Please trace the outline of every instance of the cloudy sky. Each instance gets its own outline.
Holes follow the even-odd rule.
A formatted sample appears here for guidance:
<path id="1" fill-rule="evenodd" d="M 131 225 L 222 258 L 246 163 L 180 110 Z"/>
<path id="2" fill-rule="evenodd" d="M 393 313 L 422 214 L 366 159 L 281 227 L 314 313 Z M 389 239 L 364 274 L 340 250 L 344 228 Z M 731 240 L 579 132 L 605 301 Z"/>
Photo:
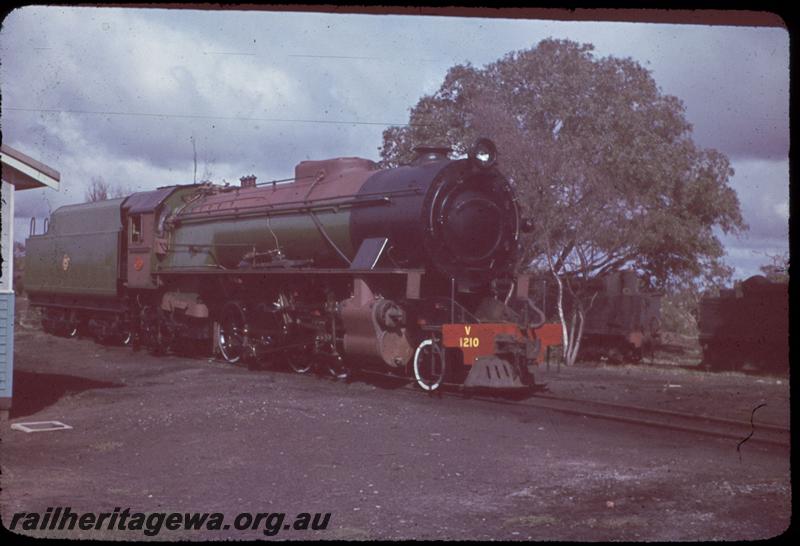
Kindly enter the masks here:
<path id="1" fill-rule="evenodd" d="M 98 176 L 120 189 L 134 191 L 194 181 L 193 142 L 197 153 L 197 177 L 230 182 L 253 172 L 261 181 L 289 177 L 299 160 L 358 155 L 376 160 L 384 127 L 407 122 L 409 109 L 422 95 L 436 91 L 450 65 L 466 62 L 482 67 L 510 51 L 533 47 L 543 38 L 554 37 L 595 44 L 597 56 L 631 57 L 650 69 L 663 92 L 683 99 L 697 144 L 718 149 L 729 156 L 736 173 L 731 183 L 738 193 L 750 232 L 741 238 L 724 237 L 729 259 L 739 278 L 755 274 L 768 255 L 788 252 L 789 180 L 789 36 L 782 28 L 693 24 L 667 24 L 431 16 L 48 7 L 20 7 L 5 17 L 0 34 L 3 142 L 61 171 L 61 192 L 38 190 L 18 193 L 15 238 L 25 239 L 30 216 L 42 217 L 62 204 L 84 201 L 86 186 Z"/>

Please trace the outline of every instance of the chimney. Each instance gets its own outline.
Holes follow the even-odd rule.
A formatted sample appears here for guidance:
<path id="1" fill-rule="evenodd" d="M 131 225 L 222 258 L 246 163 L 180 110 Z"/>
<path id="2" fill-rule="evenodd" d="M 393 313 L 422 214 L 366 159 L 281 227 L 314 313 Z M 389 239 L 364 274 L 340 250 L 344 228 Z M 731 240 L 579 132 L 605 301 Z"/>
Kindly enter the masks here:
<path id="1" fill-rule="evenodd" d="M 413 164 L 448 159 L 449 155 L 453 150 L 447 146 L 417 146 L 413 148 L 413 152 L 416 154 L 412 162 Z"/>
<path id="2" fill-rule="evenodd" d="M 240 188 L 256 188 L 256 176 L 251 174 L 251 175 L 240 177 Z"/>

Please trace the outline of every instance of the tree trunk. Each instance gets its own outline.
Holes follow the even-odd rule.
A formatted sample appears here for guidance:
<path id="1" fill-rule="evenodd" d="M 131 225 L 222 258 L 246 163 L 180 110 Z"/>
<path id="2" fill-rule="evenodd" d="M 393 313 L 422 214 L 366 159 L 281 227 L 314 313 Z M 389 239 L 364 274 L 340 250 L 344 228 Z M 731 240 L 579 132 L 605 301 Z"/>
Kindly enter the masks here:
<path id="1" fill-rule="evenodd" d="M 563 284 L 554 266 L 548 248 L 547 260 L 550 270 L 557 284 L 557 300 L 556 302 L 558 314 L 562 332 L 562 359 L 565 365 L 570 365 L 567 356 L 570 351 L 570 337 L 567 328 L 566 319 L 563 308 Z"/>

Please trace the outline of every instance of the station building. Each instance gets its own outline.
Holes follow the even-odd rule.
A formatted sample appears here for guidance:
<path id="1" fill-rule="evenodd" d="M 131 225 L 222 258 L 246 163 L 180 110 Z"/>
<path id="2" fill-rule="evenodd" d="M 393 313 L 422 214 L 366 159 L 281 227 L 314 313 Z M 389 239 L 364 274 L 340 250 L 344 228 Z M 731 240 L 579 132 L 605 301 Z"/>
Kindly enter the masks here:
<path id="1" fill-rule="evenodd" d="M 45 187 L 59 191 L 60 179 L 59 172 L 11 147 L 4 144 L 0 148 L 2 160 L 2 181 L 0 185 L 2 192 L 2 212 L 0 229 L 1 249 L 0 256 L 2 260 L 0 282 L 0 418 L 6 418 L 11 407 L 13 387 L 13 357 L 14 311 L 15 303 L 13 258 L 14 254 L 14 196 L 16 191 Z"/>

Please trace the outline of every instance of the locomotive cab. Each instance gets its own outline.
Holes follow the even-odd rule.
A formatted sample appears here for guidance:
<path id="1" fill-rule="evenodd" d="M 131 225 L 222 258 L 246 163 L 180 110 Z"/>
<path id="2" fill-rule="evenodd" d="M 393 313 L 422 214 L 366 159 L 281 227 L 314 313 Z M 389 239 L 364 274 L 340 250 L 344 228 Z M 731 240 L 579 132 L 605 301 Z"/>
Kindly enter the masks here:
<path id="1" fill-rule="evenodd" d="M 125 253 L 124 278 L 129 289 L 154 289 L 158 287 L 154 274 L 157 269 L 157 256 L 165 254 L 166 248 L 163 220 L 173 207 L 180 202 L 180 197 L 194 191 L 195 186 L 170 186 L 151 191 L 134 193 L 125 199 L 120 208 L 122 223 L 125 228 Z"/>

